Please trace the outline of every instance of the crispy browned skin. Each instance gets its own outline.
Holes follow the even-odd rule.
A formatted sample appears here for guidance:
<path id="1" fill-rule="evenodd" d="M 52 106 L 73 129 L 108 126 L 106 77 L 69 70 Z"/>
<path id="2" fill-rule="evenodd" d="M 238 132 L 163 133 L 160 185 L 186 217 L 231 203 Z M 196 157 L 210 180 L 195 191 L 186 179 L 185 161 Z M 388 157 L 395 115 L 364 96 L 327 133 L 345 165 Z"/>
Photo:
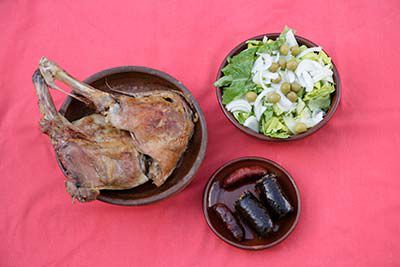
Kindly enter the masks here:
<path id="1" fill-rule="evenodd" d="M 193 133 L 194 124 L 193 124 L 191 111 L 181 96 L 173 92 L 165 91 L 142 93 L 136 97 L 120 96 L 118 99 L 120 104 L 109 110 L 107 117 L 114 126 L 120 129 L 126 130 L 131 132 L 137 149 L 141 152 L 149 156 L 154 160 L 149 170 L 148 177 L 158 186 L 162 185 L 174 169 L 183 152 L 186 148 Z"/>
<path id="2" fill-rule="evenodd" d="M 39 72 L 35 72 L 33 79 L 39 100 L 39 106 L 43 117 L 40 123 L 42 131 L 49 135 L 59 159 L 66 171 L 67 175 L 66 187 L 71 196 L 82 202 L 93 200 L 97 197 L 100 189 L 125 189 L 134 187 L 147 181 L 148 179 L 143 173 L 140 167 L 139 154 L 135 148 L 129 133 L 119 130 L 106 122 L 104 117 L 97 114 L 91 115 L 73 123 L 68 122 L 63 116 L 56 111 L 47 86 L 44 81 Z"/>
<path id="3" fill-rule="evenodd" d="M 86 117 L 72 123 L 80 129 L 96 143 L 96 147 L 94 151 L 92 143 L 82 142 L 79 143 L 81 149 L 85 151 L 90 160 L 86 163 L 95 162 L 97 164 L 89 164 L 96 166 L 97 176 L 104 185 L 104 189 L 125 189 L 134 187 L 143 183 L 148 180 L 140 168 L 140 156 L 133 143 L 129 133 L 120 130 L 114 127 L 110 123 L 106 123 L 105 118 L 97 113 Z M 87 165 L 82 163 L 80 158 L 78 166 L 83 165 L 85 169 Z"/>

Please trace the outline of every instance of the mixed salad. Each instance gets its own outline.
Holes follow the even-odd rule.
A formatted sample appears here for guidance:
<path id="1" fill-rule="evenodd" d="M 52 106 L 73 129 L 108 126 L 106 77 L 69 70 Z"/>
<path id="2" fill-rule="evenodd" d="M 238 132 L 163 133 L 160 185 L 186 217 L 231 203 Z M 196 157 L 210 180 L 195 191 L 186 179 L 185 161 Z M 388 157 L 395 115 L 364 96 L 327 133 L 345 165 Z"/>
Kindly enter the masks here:
<path id="1" fill-rule="evenodd" d="M 331 104 L 331 95 L 335 90 L 331 59 L 323 52 L 321 47 L 307 47 L 303 45 L 299 46 L 292 29 L 286 27 L 276 40 L 269 39 L 265 37 L 261 40 L 251 40 L 247 42 L 247 48 L 235 56 L 228 59 L 228 64 L 222 69 L 223 75 L 214 85 L 223 89 L 222 101 L 228 111 L 232 113 L 239 123 L 255 131 L 274 138 L 287 138 L 293 135 L 305 132 L 319 123 L 324 117 Z"/>

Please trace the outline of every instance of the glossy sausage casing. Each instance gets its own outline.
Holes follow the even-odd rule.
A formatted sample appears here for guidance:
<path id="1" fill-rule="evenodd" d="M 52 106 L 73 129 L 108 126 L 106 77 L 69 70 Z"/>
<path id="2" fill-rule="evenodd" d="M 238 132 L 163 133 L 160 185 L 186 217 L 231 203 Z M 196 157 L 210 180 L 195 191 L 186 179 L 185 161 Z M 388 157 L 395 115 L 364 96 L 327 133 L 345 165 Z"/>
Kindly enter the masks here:
<path id="1" fill-rule="evenodd" d="M 264 168 L 260 166 L 251 166 L 247 167 L 244 167 L 237 169 L 224 179 L 222 185 L 223 188 L 230 188 L 244 184 L 251 181 L 255 181 L 268 173 L 268 171 Z"/>
<path id="2" fill-rule="evenodd" d="M 293 209 L 292 205 L 289 202 L 282 191 L 275 174 L 269 174 L 264 176 L 261 180 L 256 183 L 256 190 L 260 196 L 260 200 L 270 209 L 272 210 L 274 215 L 278 218 L 281 218 L 285 216 L 290 213 Z"/>
<path id="3" fill-rule="evenodd" d="M 221 203 L 216 203 L 212 208 L 221 222 L 222 222 L 224 226 L 236 240 L 241 241 L 244 239 L 244 230 L 242 226 L 231 211 L 226 205 Z"/>
<path id="4" fill-rule="evenodd" d="M 240 214 L 245 221 L 259 236 L 266 237 L 272 230 L 273 232 L 274 225 L 269 214 L 267 210 L 258 200 L 252 193 L 247 191 L 241 195 L 239 199 L 235 203 L 235 207 L 236 211 Z"/>

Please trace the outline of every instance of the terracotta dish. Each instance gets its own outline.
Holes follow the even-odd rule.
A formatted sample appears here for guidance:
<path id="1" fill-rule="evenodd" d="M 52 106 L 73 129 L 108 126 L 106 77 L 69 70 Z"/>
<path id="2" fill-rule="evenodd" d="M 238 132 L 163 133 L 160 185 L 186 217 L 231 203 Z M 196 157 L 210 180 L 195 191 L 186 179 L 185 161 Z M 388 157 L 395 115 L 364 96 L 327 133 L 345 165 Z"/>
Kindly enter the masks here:
<path id="1" fill-rule="evenodd" d="M 208 225 L 215 234 L 221 239 L 231 245 L 242 249 L 257 250 L 268 248 L 281 242 L 288 237 L 295 227 L 299 219 L 301 208 L 301 201 L 299 191 L 293 179 L 289 173 L 275 162 L 267 159 L 256 157 L 245 157 L 230 161 L 218 169 L 211 177 L 205 188 L 203 198 L 203 212 Z M 277 178 L 282 190 L 293 207 L 293 211 L 286 217 L 275 222 L 279 227 L 277 231 L 272 233 L 266 237 L 257 237 L 237 214 L 234 210 L 234 203 L 244 191 L 248 190 L 256 194 L 254 190 L 255 181 L 242 185 L 232 190 L 222 188 L 222 181 L 234 171 L 240 168 L 254 166 L 259 166 L 264 168 L 273 173 L 277 174 Z M 241 241 L 235 240 L 217 218 L 212 207 L 218 203 L 225 204 L 234 214 L 239 220 L 244 227 L 245 235 L 245 239 Z"/>
<path id="2" fill-rule="evenodd" d="M 197 118 L 194 128 L 194 132 L 186 150 L 172 173 L 165 182 L 159 188 L 150 182 L 131 189 L 119 190 L 101 190 L 97 199 L 109 203 L 128 206 L 148 204 L 168 197 L 182 190 L 191 182 L 205 155 L 207 140 L 207 135 L 205 119 L 199 105 L 192 95 L 183 84 L 167 74 L 160 71 L 144 67 L 132 66 L 123 66 L 102 71 L 87 78 L 84 82 L 102 91 L 109 91 L 137 93 L 155 90 L 172 90 L 181 92 L 185 97 L 192 110 Z M 81 102 L 70 97 L 68 97 L 61 107 L 60 112 L 63 115 L 70 121 L 74 121 L 82 117 L 94 112 Z M 60 166 L 65 175 L 65 170 Z"/>
<path id="3" fill-rule="evenodd" d="M 333 61 L 332 60 L 333 68 L 333 79 L 335 83 L 335 87 L 336 91 L 331 95 L 331 105 L 327 113 L 324 118 L 320 123 L 303 133 L 299 134 L 293 135 L 287 138 L 272 138 L 260 133 L 258 133 L 240 124 L 234 117 L 232 113 L 228 111 L 222 103 L 222 88 L 216 88 L 216 93 L 217 97 L 220 107 L 225 115 L 231 123 L 235 125 L 239 129 L 247 134 L 263 140 L 277 142 L 283 142 L 301 139 L 310 135 L 314 133 L 323 127 L 331 118 L 335 112 L 339 104 L 341 92 L 341 85 L 338 71 Z M 265 35 L 270 39 L 276 39 L 279 35 L 279 33 L 266 33 L 268 34 L 259 35 L 242 42 L 238 45 L 226 56 L 221 65 L 218 71 L 216 80 L 220 79 L 223 75 L 222 70 L 227 64 L 227 59 L 238 54 L 243 50 L 247 48 L 247 41 L 250 40 L 262 40 Z M 299 45 L 305 45 L 308 47 L 314 47 L 318 45 L 300 36 L 296 36 L 296 39 Z"/>

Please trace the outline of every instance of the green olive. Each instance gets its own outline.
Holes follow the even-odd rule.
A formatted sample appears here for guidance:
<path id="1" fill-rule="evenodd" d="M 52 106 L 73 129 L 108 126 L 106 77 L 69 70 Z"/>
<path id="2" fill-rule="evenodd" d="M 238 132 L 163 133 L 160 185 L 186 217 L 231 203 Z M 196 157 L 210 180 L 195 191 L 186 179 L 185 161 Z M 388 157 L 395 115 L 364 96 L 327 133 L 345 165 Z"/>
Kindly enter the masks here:
<path id="1" fill-rule="evenodd" d="M 278 62 L 279 66 L 280 64 L 281 69 L 285 69 L 286 67 L 286 60 L 284 58 L 280 58 Z"/>
<path id="2" fill-rule="evenodd" d="M 280 96 L 279 94 L 275 92 L 270 92 L 272 93 L 269 93 L 267 97 L 267 101 L 271 103 L 275 103 L 279 102 L 281 97 Z"/>
<path id="3" fill-rule="evenodd" d="M 294 59 L 292 59 L 288 61 L 286 65 L 287 69 L 293 71 L 296 69 L 298 64 L 296 60 Z"/>
<path id="4" fill-rule="evenodd" d="M 301 85 L 296 82 L 295 82 L 291 84 L 291 90 L 297 93 L 298 92 L 301 90 Z"/>
<path id="5" fill-rule="evenodd" d="M 280 82 L 281 82 L 282 79 L 280 75 L 278 75 L 278 78 L 270 80 L 273 81 L 271 82 L 276 84 Z"/>
<path id="6" fill-rule="evenodd" d="M 300 52 L 300 50 L 299 46 L 296 45 L 290 48 L 291 52 L 291 53 L 293 56 L 297 56 Z"/>
<path id="7" fill-rule="evenodd" d="M 292 102 L 296 102 L 297 98 L 297 94 L 294 92 L 290 92 L 287 94 L 287 98 Z"/>
<path id="8" fill-rule="evenodd" d="M 307 131 L 307 128 L 306 124 L 305 124 L 301 122 L 299 122 L 295 127 L 295 132 L 298 133 L 302 133 Z"/>
<path id="9" fill-rule="evenodd" d="M 291 85 L 287 82 L 283 82 L 280 88 L 281 92 L 285 95 L 289 93 L 291 89 Z"/>
<path id="10" fill-rule="evenodd" d="M 282 44 L 284 45 L 281 45 L 279 50 L 280 54 L 284 55 L 284 56 L 288 55 L 289 49 L 289 48 L 286 44 Z"/>
<path id="11" fill-rule="evenodd" d="M 245 96 L 247 101 L 250 102 L 254 102 L 256 100 L 257 96 L 258 95 L 254 92 L 247 92 Z"/>
<path id="12" fill-rule="evenodd" d="M 279 68 L 279 64 L 275 62 L 274 61 L 268 69 L 268 70 L 272 72 L 276 72 Z"/>

